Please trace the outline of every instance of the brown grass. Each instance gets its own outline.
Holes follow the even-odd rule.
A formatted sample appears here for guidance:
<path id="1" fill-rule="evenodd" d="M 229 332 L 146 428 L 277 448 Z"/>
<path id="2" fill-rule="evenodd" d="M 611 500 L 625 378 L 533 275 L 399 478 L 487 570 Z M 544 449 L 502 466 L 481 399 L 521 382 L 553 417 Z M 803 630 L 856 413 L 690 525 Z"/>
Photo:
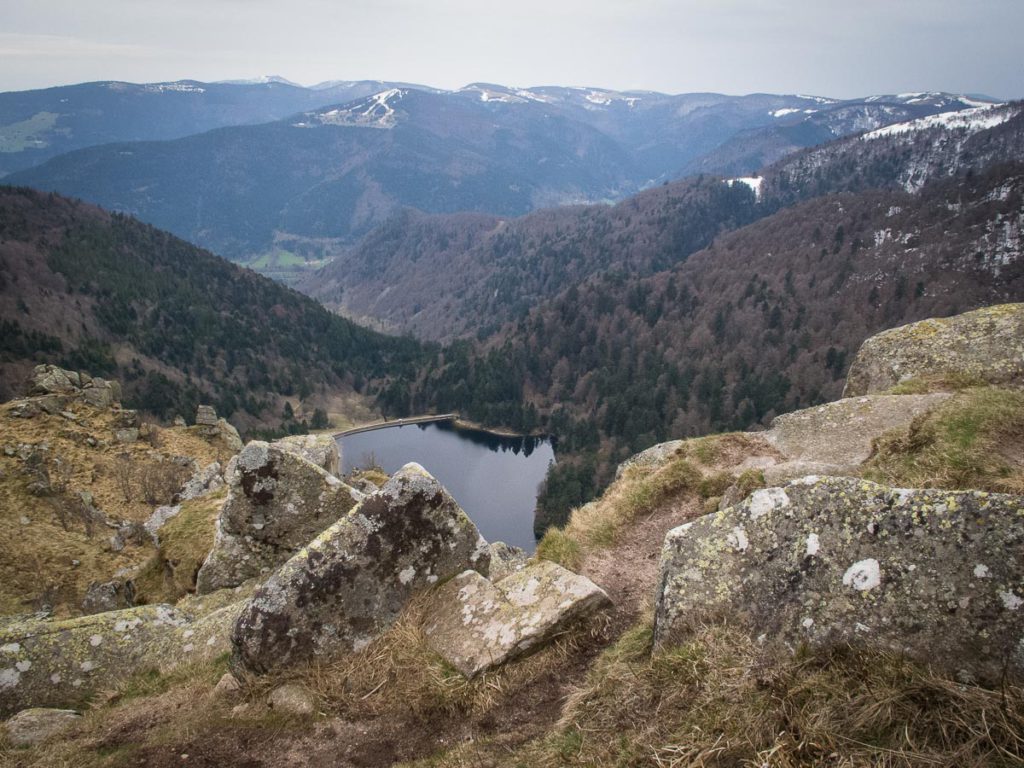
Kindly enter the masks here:
<path id="1" fill-rule="evenodd" d="M 109 539 L 113 531 L 99 524 L 90 531 L 73 513 L 65 519 L 67 531 L 54 504 L 74 502 L 80 492 L 90 492 L 96 506 L 111 520 L 145 521 L 153 509 L 143 501 L 141 489 L 132 502 L 126 501 L 112 469 L 120 455 L 127 454 L 140 468 L 155 461 L 158 455 L 167 458 L 178 455 L 192 456 L 201 467 L 225 453 L 184 428 L 159 429 L 159 451 L 144 441 L 122 446 L 113 439 L 113 412 L 98 410 L 80 401 L 72 401 L 67 408 L 75 420 L 43 413 L 31 419 L 13 418 L 5 405 L 0 407 L 0 602 L 0 615 L 31 611 L 45 603 L 51 605 L 59 616 L 76 615 L 85 592 L 91 582 L 109 580 L 118 569 L 140 566 L 153 552 L 152 546 L 131 544 L 120 552 L 110 552 Z M 49 445 L 51 455 L 70 467 L 66 500 L 39 498 L 28 493 L 24 464 L 19 458 L 3 454 L 2 447 L 45 443 Z M 94 448 L 85 441 L 90 436 L 99 442 Z"/>
<path id="2" fill-rule="evenodd" d="M 707 628 L 684 644 L 650 653 L 651 626 L 645 623 L 629 631 L 595 663 L 585 683 L 569 697 L 560 724 L 545 737 L 489 764 L 538 768 L 561 766 L 681 767 L 796 766 L 948 766 L 1018 766 L 1024 758 L 1024 689 L 1012 686 L 998 692 L 964 685 L 891 653 L 843 648 L 772 658 L 742 634 L 724 627 Z M 485 744 L 419 763 L 423 766 L 478 766 Z"/>

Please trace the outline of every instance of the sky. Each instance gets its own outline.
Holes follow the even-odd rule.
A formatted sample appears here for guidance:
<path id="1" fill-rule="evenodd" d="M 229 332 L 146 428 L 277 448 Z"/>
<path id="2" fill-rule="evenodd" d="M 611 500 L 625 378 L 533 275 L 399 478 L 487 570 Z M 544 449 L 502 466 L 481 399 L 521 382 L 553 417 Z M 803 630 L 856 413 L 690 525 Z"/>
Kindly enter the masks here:
<path id="1" fill-rule="evenodd" d="M 155 81 L 244 79 L 272 73 L 306 85 L 326 80 L 381 79 L 453 88 L 480 81 L 519 86 L 581 85 L 678 93 L 690 91 L 804 93 L 837 97 L 930 90 L 986 94 L 1003 98 L 1024 98 L 1024 0 L 504 0 L 101 0 L 0 0 L 0 90 L 20 90 L 95 80 Z"/>

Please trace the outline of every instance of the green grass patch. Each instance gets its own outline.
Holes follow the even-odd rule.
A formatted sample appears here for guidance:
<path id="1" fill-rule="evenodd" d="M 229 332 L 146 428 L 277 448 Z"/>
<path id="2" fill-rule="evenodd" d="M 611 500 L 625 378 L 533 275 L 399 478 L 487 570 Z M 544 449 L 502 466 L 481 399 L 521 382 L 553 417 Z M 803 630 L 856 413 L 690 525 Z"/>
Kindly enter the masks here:
<path id="1" fill-rule="evenodd" d="M 932 411 L 916 418 L 907 429 L 895 430 L 876 440 L 873 454 L 862 473 L 865 478 L 890 485 L 955 489 L 973 489 L 997 492 L 1024 493 L 1024 391 L 993 388 L 977 388 L 962 391 Z"/>
<path id="2" fill-rule="evenodd" d="M 572 538 L 563 530 L 555 527 L 550 527 L 536 547 L 536 556 L 541 559 L 552 561 L 570 570 L 576 571 L 582 566 L 582 550 L 578 541 Z"/>
<path id="3" fill-rule="evenodd" d="M 136 581 L 137 595 L 136 600 L 140 603 L 176 602 L 187 594 L 195 591 L 197 573 L 213 546 L 217 519 L 227 495 L 226 488 L 181 504 L 181 511 L 162 526 L 158 533 L 160 544 L 157 552 L 144 567 Z"/>

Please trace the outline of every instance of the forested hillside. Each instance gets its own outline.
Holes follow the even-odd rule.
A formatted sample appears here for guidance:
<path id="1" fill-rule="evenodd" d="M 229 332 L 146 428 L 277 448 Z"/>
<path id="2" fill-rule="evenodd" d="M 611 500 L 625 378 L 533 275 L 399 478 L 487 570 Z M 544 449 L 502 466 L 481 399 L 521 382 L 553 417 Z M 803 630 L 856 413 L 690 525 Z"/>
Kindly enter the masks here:
<path id="1" fill-rule="evenodd" d="M 312 300 L 154 228 L 74 200 L 21 188 L 0 187 L 0 399 L 19 394 L 27 371 L 38 362 L 52 362 L 125 382 L 125 402 L 167 420 L 177 414 L 192 415 L 198 402 L 210 402 L 241 427 L 280 427 L 284 397 L 319 405 L 338 395 L 369 396 L 395 372 L 413 378 L 423 350 L 416 342 L 375 334 L 332 314 Z"/>
<path id="2" fill-rule="evenodd" d="M 559 453 L 577 459 L 563 462 L 551 473 L 542 501 L 541 528 L 590 496 L 621 458 L 664 439 L 766 424 L 776 414 L 839 396 L 849 358 L 866 337 L 881 329 L 930 316 L 944 316 L 984 305 L 1024 299 L 1021 228 L 1024 223 L 1024 166 L 1011 164 L 927 185 L 918 193 L 880 190 L 826 196 L 788 208 L 726 236 L 672 268 L 641 280 L 615 268 L 571 288 L 510 324 L 478 350 L 468 343 L 454 344 L 424 387 L 409 386 L 408 409 L 462 409 L 478 420 L 529 429 L 542 424 L 560 437 Z"/>

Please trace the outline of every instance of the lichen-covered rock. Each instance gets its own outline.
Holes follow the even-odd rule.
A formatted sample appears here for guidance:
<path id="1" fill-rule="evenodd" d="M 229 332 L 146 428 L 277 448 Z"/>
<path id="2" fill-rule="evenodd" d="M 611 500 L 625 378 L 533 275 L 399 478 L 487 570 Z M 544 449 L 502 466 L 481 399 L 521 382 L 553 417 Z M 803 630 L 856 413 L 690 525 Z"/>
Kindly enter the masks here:
<path id="1" fill-rule="evenodd" d="M 849 371 L 843 397 L 848 397 L 884 391 L 908 379 L 958 379 L 1002 385 L 1024 385 L 1024 304 L 1007 304 L 984 308 L 947 318 L 925 320 L 879 333 L 863 343 Z"/>
<path id="2" fill-rule="evenodd" d="M 24 747 L 36 745 L 55 737 L 81 721 L 81 715 L 74 710 L 41 708 L 31 708 L 20 711 L 5 724 L 7 736 L 11 744 L 17 747 Z"/>
<path id="3" fill-rule="evenodd" d="M 571 623 L 610 605 L 608 595 L 587 578 L 573 573 L 552 562 L 541 560 L 494 583 L 472 570 L 463 572 L 431 594 L 428 610 L 429 621 L 425 629 L 429 645 L 467 678 L 503 664 L 539 647 Z"/>
<path id="4" fill-rule="evenodd" d="M 107 689 L 138 672 L 152 670 L 169 671 L 183 662 L 214 659 L 229 649 L 229 631 L 242 605 L 238 603 L 195 620 L 167 605 L 144 606 L 65 620 L 42 618 L 16 619 L 0 623 L 0 714 L 8 714 L 27 707 L 62 707 L 79 705 L 97 690 Z"/>
<path id="5" fill-rule="evenodd" d="M 340 476 L 341 460 L 340 450 L 336 440 L 330 435 L 299 435 L 286 437 L 271 443 L 271 445 L 297 454 L 335 476 Z"/>
<path id="6" fill-rule="evenodd" d="M 499 541 L 490 544 L 490 562 L 489 577 L 491 581 L 496 582 L 504 578 L 524 569 L 529 563 L 529 555 L 522 549 Z"/>
<path id="7" fill-rule="evenodd" d="M 640 467 L 647 467 L 659 465 L 675 454 L 684 444 L 684 440 L 672 440 L 652 446 L 622 462 L 616 469 L 616 480 L 620 477 L 627 468 L 635 466 Z"/>
<path id="8" fill-rule="evenodd" d="M 892 429 L 906 429 L 914 419 L 938 406 L 949 398 L 948 392 L 918 395 L 874 395 L 850 398 L 804 409 L 776 417 L 768 431 L 762 434 L 763 438 L 784 457 L 763 470 L 768 483 L 777 484 L 808 475 L 854 475 L 871 454 L 874 440 Z"/>
<path id="9" fill-rule="evenodd" d="M 225 484 L 224 474 L 221 464 L 215 461 L 195 472 L 191 478 L 184 484 L 181 491 L 176 495 L 175 500 L 179 502 L 190 500 L 219 489 Z"/>
<path id="10" fill-rule="evenodd" d="M 857 479 L 808 477 L 784 487 L 757 490 L 741 504 L 673 529 L 665 538 L 656 613 L 655 640 L 662 644 L 705 622 L 724 618 L 768 642 L 796 648 L 802 644 L 871 643 L 905 652 L 956 672 L 964 679 L 998 680 L 1005 668 L 1017 676 L 1024 668 L 1024 519 L 1024 497 L 974 492 L 893 489 Z"/>
<path id="11" fill-rule="evenodd" d="M 131 579 L 114 579 L 104 582 L 92 582 L 88 588 L 81 604 L 81 608 L 84 615 L 90 615 L 128 608 L 133 605 L 135 595 L 134 584 Z"/>
<path id="12" fill-rule="evenodd" d="M 121 393 L 120 383 L 113 381 L 107 381 L 100 378 L 92 378 L 88 383 L 83 385 L 80 397 L 87 403 L 98 409 L 107 409 L 120 401 Z"/>
<path id="13" fill-rule="evenodd" d="M 391 625 L 413 594 L 468 569 L 488 570 L 490 551 L 474 525 L 443 487 L 418 464 L 404 466 L 385 486 L 312 541 L 268 579 L 248 602 L 232 633 L 238 662 L 256 673 L 310 659 L 317 655 L 361 649 Z"/>
<path id="14" fill-rule="evenodd" d="M 81 377 L 77 372 L 65 370 L 51 364 L 42 364 L 35 366 L 29 379 L 28 390 L 28 395 L 71 394 L 77 392 L 81 386 Z"/>
<path id="15" fill-rule="evenodd" d="M 208 405 L 199 405 L 197 409 L 195 421 L 199 434 L 211 441 L 216 440 L 221 442 L 224 446 L 233 451 L 241 450 L 243 446 L 238 430 L 224 419 L 218 417 L 214 408 Z"/>
<path id="16" fill-rule="evenodd" d="M 200 570 L 197 579 L 197 588 L 200 594 L 238 585 L 251 578 L 265 576 L 286 561 L 313 538 L 348 512 L 361 497 L 356 491 L 299 455 L 261 441 L 252 441 L 232 461 L 228 479 L 228 497 L 219 515 L 213 548 Z"/>

